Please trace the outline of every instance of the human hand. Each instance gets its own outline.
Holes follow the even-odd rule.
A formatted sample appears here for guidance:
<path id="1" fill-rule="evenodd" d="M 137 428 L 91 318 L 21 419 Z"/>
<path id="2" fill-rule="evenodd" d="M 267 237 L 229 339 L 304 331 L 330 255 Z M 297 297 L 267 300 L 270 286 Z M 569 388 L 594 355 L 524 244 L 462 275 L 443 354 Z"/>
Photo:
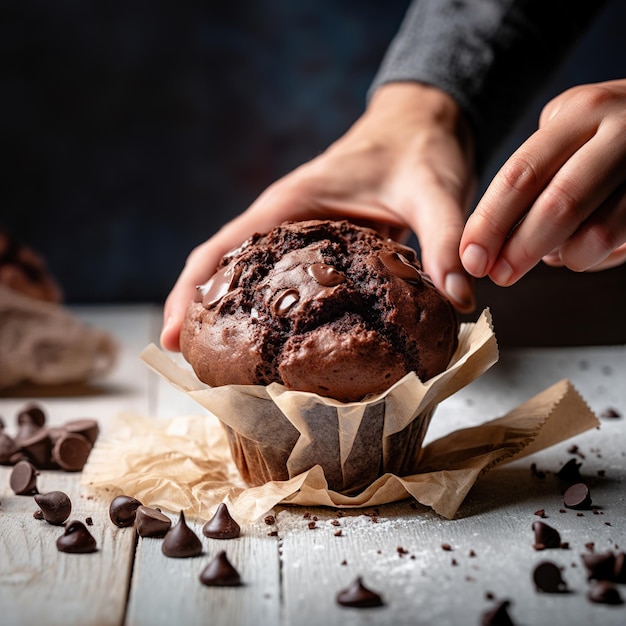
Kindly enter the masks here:
<path id="1" fill-rule="evenodd" d="M 467 222 L 460 245 L 460 253 L 465 269 L 475 277 L 489 276 L 497 285 L 506 286 L 513 284 L 541 260 L 550 265 L 567 267 L 575 271 L 593 271 L 615 266 L 626 261 L 626 79 L 574 87 L 550 101 L 541 113 L 538 130 L 512 155 L 496 175 Z"/>
<path id="2" fill-rule="evenodd" d="M 25 295 L 37 299 L 57 303 L 61 301 L 62 297 L 61 291 L 54 278 L 47 270 L 44 260 L 30 248 L 17 242 L 4 228 L 0 226 L 0 284 Z"/>
<path id="3" fill-rule="evenodd" d="M 470 135 L 457 105 L 451 98 L 437 89 L 414 83 L 393 83 L 382 87 L 375 93 L 368 109 L 349 131 L 317 158 L 303 165 L 272 185 L 244 212 L 191 252 L 185 266 L 165 303 L 161 343 L 165 349 L 179 350 L 179 334 L 187 305 L 193 299 L 196 286 L 205 282 L 214 271 L 221 257 L 256 232 L 264 232 L 286 220 L 325 219 L 348 219 L 358 224 L 370 226 L 397 240 L 411 228 L 420 240 L 423 266 L 438 287 L 447 293 L 459 309 L 468 311 L 473 309 L 473 289 L 458 257 L 458 247 L 473 186 L 472 148 Z"/>

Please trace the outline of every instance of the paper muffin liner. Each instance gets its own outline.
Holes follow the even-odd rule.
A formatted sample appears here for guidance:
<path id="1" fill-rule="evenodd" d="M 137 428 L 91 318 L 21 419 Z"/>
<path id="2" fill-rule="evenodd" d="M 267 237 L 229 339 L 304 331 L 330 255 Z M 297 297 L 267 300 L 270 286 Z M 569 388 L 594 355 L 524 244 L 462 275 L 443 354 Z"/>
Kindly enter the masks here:
<path id="1" fill-rule="evenodd" d="M 423 439 L 437 405 L 482 374 L 498 360 L 498 349 L 490 314 L 487 308 L 475 323 L 465 323 L 460 326 L 458 347 L 445 371 L 423 383 L 414 373 L 409 373 L 386 391 L 357 402 L 345 403 L 311 393 L 289 390 L 276 382 L 267 386 L 231 385 L 210 388 L 201 383 L 189 369 L 176 364 L 153 344 L 140 355 L 148 365 L 218 418 L 226 430 L 233 460 L 248 486 L 259 486 L 271 481 L 288 481 L 316 467 L 320 467 L 329 489 L 340 494 L 353 494 L 362 491 L 383 475 L 407 476 L 417 472 Z"/>

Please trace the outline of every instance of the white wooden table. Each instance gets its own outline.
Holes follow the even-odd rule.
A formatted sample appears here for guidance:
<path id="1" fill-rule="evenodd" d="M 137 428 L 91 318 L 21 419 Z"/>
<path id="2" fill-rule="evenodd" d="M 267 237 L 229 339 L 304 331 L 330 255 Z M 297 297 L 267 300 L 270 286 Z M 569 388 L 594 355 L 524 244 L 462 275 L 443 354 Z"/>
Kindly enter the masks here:
<path id="1" fill-rule="evenodd" d="M 511 600 L 510 613 L 516 625 L 595 624 L 626 624 L 626 605 L 615 607 L 590 603 L 586 596 L 589 585 L 580 557 L 594 541 L 596 552 L 626 550 L 626 417 L 601 420 L 601 428 L 489 473 L 476 485 L 454 520 L 444 520 L 426 508 L 406 502 L 380 507 L 378 511 L 351 511 L 339 518 L 335 510 L 277 507 L 275 526 L 268 527 L 263 520 L 244 526 L 241 538 L 228 542 L 228 555 L 246 583 L 239 588 L 207 588 L 198 582 L 199 571 L 225 543 L 203 537 L 204 555 L 193 559 L 168 559 L 161 554 L 159 540 L 136 539 L 133 532 L 115 527 L 108 519 L 107 504 L 81 495 L 80 474 L 45 471 L 39 478 L 39 491 L 64 490 L 74 502 L 73 518 L 92 516 L 99 552 L 87 555 L 61 554 L 54 545 L 60 529 L 32 518 L 37 507 L 31 497 L 14 495 L 8 484 L 11 468 L 0 466 L 0 625 L 76 626 L 194 624 L 283 626 L 374 624 L 479 625 L 482 613 L 495 605 L 487 596 Z M 611 406 L 626 414 L 626 346 L 555 349 L 518 349 L 504 352 L 490 372 L 439 406 L 428 435 L 428 441 L 456 429 L 497 417 L 562 378 L 569 378 L 597 414 Z M 158 418 L 202 412 L 144 366 L 137 354 L 159 335 L 160 312 L 155 306 L 76 308 L 75 313 L 97 327 L 109 329 L 123 345 L 121 360 L 113 375 L 91 394 L 68 397 L 0 397 L 0 413 L 11 426 L 17 411 L 33 398 L 45 407 L 52 425 L 80 417 L 95 417 L 105 433 L 116 414 L 125 410 Z M 582 473 L 600 510 L 562 513 L 561 486 L 553 474 L 571 455 L 567 449 L 574 443 L 584 455 Z M 372 609 L 343 608 L 335 602 L 336 594 L 358 576 L 384 597 L 385 607 Z M 546 558 L 562 566 L 569 594 L 537 593 L 531 579 L 533 565 Z M 571 548 L 567 550 L 534 551 L 531 526 L 540 508 Z M 530 470 L 531 462 L 549 474 L 542 479 Z M 316 528 L 310 529 L 306 513 L 317 517 Z M 338 537 L 332 521 L 338 519 L 343 533 Z M 626 585 L 618 586 L 626 601 Z M 446 542 L 453 550 L 441 549 Z"/>

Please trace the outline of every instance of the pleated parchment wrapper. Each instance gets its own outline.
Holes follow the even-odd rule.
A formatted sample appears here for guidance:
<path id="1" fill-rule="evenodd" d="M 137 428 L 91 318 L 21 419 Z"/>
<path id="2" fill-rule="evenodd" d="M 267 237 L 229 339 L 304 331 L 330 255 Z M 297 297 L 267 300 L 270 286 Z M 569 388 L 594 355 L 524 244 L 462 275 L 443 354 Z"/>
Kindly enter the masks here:
<path id="1" fill-rule="evenodd" d="M 59 385 L 71 383 L 84 383 L 92 379 L 105 376 L 114 368 L 118 353 L 118 345 L 109 333 L 86 325 L 62 305 L 41 301 L 0 285 L 0 388 L 9 388 L 20 384 L 49 385 Z"/>
<path id="2" fill-rule="evenodd" d="M 123 414 L 109 436 L 98 441 L 83 472 L 83 484 L 90 493 L 124 493 L 151 505 L 208 520 L 223 500 L 239 521 L 254 521 L 278 503 L 340 507 L 371 507 L 412 497 L 445 517 L 452 518 L 479 475 L 499 464 L 549 446 L 596 426 L 598 421 L 568 380 L 559 382 L 502 417 L 479 426 L 457 431 L 420 449 L 422 441 L 436 405 L 479 376 L 497 361 L 498 349 L 487 309 L 475 323 L 461 325 L 459 347 L 446 371 L 424 383 L 410 373 L 384 393 L 358 403 L 341 403 L 309 393 L 289 391 L 280 385 L 207 387 L 199 382 L 191 370 L 178 365 L 152 344 L 141 354 L 145 363 L 212 413 L 208 416 L 183 416 L 167 421 Z M 246 469 L 281 473 L 251 487 Z"/>

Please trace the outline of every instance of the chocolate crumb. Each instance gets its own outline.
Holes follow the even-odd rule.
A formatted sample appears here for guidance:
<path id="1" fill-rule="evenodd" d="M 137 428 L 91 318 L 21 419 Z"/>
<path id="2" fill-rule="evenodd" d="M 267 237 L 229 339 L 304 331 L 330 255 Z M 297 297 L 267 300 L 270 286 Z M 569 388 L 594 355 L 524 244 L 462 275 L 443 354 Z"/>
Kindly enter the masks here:
<path id="1" fill-rule="evenodd" d="M 342 531 L 343 530 L 339 529 L 334 532 L 334 536 L 338 537 L 341 536 L 342 536 Z"/>
<path id="2" fill-rule="evenodd" d="M 469 551 L 468 556 L 472 558 L 476 556 L 476 554 L 474 550 L 473 549 Z"/>
<path id="3" fill-rule="evenodd" d="M 88 516 L 90 517 L 86 517 L 85 522 L 87 526 L 93 526 L 93 521 L 92 517 Z"/>
<path id="4" fill-rule="evenodd" d="M 341 564 L 342 566 L 346 566 L 347 564 L 347 560 L 345 559 L 343 560 L 342 560 Z"/>
<path id="5" fill-rule="evenodd" d="M 44 520 L 43 512 L 40 510 L 36 510 L 33 514 L 34 519 L 39 520 Z"/>
<path id="6" fill-rule="evenodd" d="M 274 530 L 271 531 L 266 534 L 271 537 L 274 537 L 278 535 L 278 531 Z"/>
<path id="7" fill-rule="evenodd" d="M 451 561 L 451 565 L 453 566 L 457 566 L 458 564 L 458 562 L 454 557 Z"/>
<path id="8" fill-rule="evenodd" d="M 265 516 L 264 521 L 265 524 L 268 525 L 274 525 L 276 521 L 275 516 L 270 514 L 270 515 Z"/>
<path id="9" fill-rule="evenodd" d="M 600 417 L 605 418 L 613 419 L 622 417 L 621 413 L 616 409 L 612 407 L 608 407 L 600 413 Z"/>
<path id="10" fill-rule="evenodd" d="M 584 544 L 585 548 L 590 552 L 593 552 L 595 547 L 595 543 L 593 542 L 588 542 Z"/>
<path id="11" fill-rule="evenodd" d="M 566 513 L 566 509 L 561 508 L 560 510 L 559 508 L 559 513 Z"/>
<path id="12" fill-rule="evenodd" d="M 410 552 L 401 546 L 398 546 L 397 549 L 396 549 L 399 555 L 402 556 L 409 553 Z"/>
<path id="13" fill-rule="evenodd" d="M 495 599 L 495 595 L 490 591 L 486 591 L 485 594 L 485 599 L 487 600 L 491 600 Z"/>
<path id="14" fill-rule="evenodd" d="M 597 475 L 600 477 L 605 477 L 606 475 L 606 471 L 602 469 L 597 471 Z"/>
<path id="15" fill-rule="evenodd" d="M 307 511 L 303 514 L 303 518 L 305 519 L 309 519 L 311 517 L 311 513 Z"/>
<path id="16" fill-rule="evenodd" d="M 535 510 L 534 515 L 539 517 L 542 518 L 547 518 L 547 516 L 545 512 L 545 509 L 540 509 L 536 511 Z"/>
<path id="17" fill-rule="evenodd" d="M 452 551 L 452 546 L 448 543 L 442 543 L 441 545 L 441 549 L 445 551 Z"/>
<path id="18" fill-rule="evenodd" d="M 311 529 L 311 530 L 316 528 L 316 522 L 314 521 L 310 521 L 308 524 L 308 528 Z"/>
<path id="19" fill-rule="evenodd" d="M 340 522 L 336 519 L 331 521 L 331 525 L 336 526 L 340 526 Z"/>

